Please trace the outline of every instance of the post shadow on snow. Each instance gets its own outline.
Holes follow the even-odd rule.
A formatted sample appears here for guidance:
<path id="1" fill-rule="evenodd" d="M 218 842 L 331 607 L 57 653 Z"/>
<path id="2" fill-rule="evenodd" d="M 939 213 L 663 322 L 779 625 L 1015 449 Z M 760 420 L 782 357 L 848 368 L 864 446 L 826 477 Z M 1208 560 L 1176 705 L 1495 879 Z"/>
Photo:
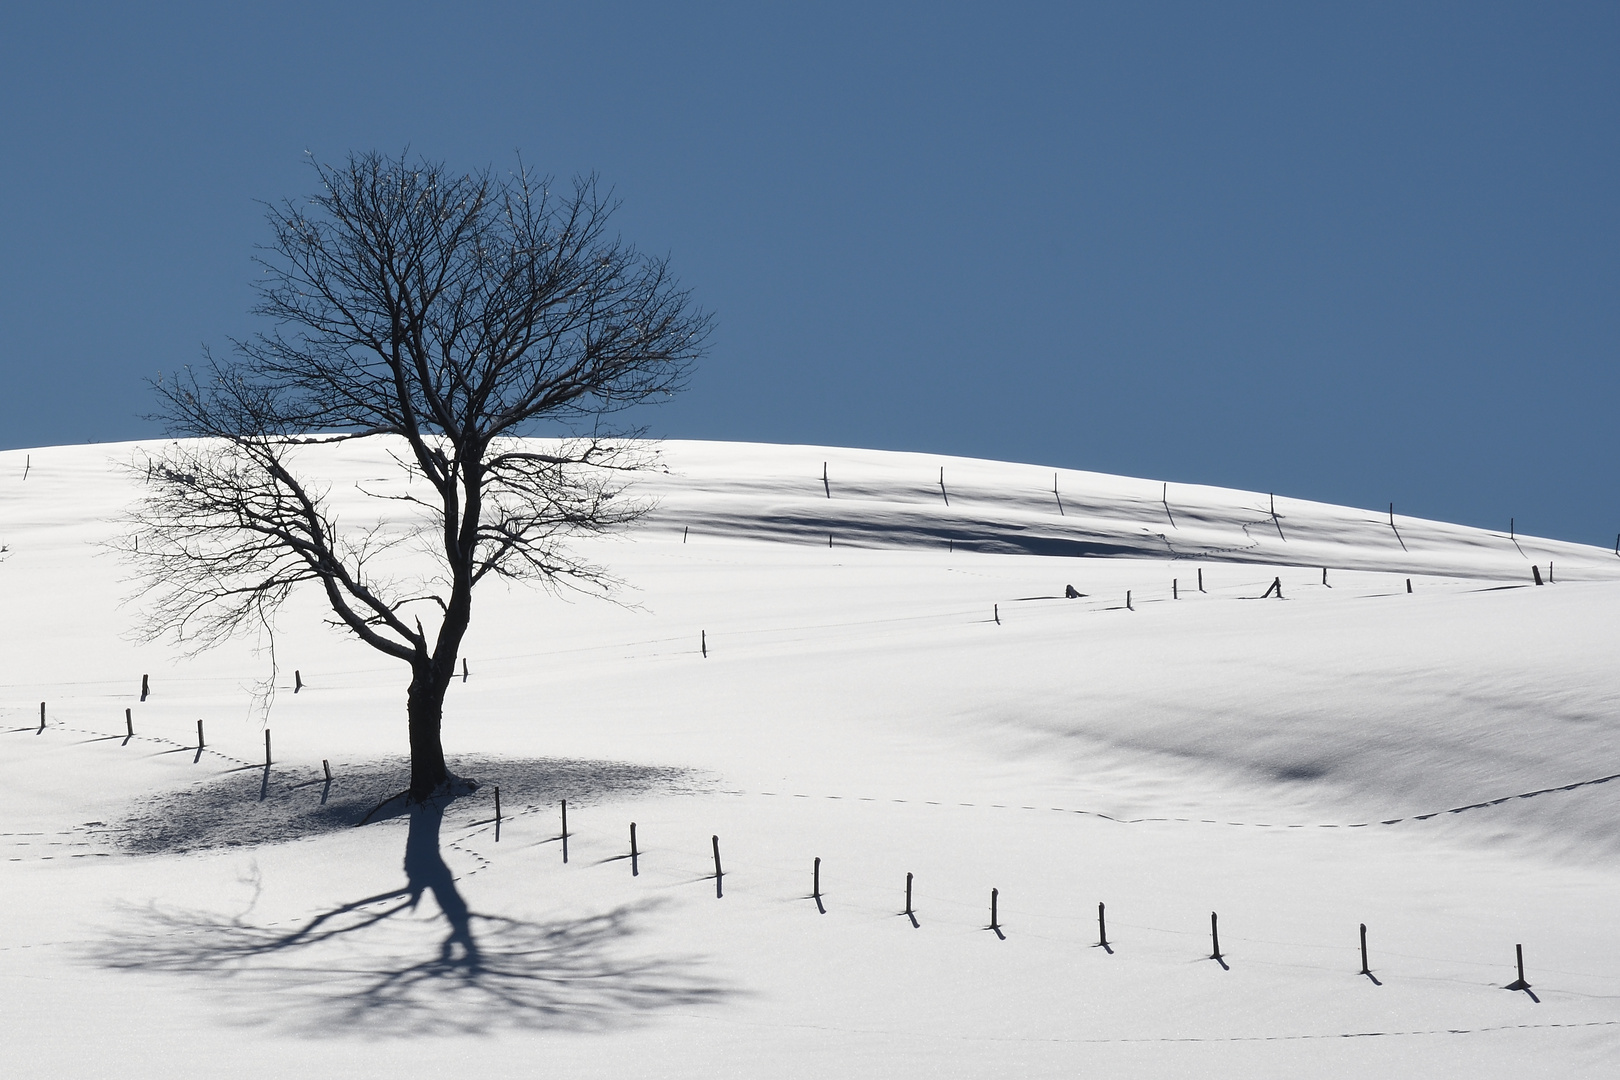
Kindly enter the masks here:
<path id="1" fill-rule="evenodd" d="M 641 902 L 587 917 L 534 921 L 479 912 L 467 904 L 440 852 L 440 831 L 446 805 L 439 802 L 411 808 L 405 849 L 403 885 L 327 909 L 292 926 L 189 910 L 147 907 L 94 951 L 93 960 L 112 970 L 165 973 L 208 980 L 249 1023 L 284 1024 L 315 1033 L 411 1034 L 476 1033 L 502 1029 L 606 1031 L 634 1023 L 659 1010 L 722 1001 L 735 991 L 701 972 L 696 958 L 628 955 L 638 921 L 658 905 Z M 440 917 L 430 924 L 402 917 L 417 910 L 424 896 L 431 896 Z"/>

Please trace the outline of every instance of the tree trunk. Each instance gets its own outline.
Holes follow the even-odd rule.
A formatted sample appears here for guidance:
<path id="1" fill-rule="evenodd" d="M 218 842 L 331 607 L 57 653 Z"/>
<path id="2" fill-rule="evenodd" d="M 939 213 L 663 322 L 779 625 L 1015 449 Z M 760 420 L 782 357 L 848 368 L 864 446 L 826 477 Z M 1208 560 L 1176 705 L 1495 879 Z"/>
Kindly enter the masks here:
<path id="1" fill-rule="evenodd" d="M 443 703 L 449 680 L 439 677 L 434 665 L 428 661 L 415 667 L 408 694 L 408 712 L 411 770 L 410 801 L 419 803 L 429 799 L 447 789 L 450 779 L 442 750 L 441 729 Z"/>

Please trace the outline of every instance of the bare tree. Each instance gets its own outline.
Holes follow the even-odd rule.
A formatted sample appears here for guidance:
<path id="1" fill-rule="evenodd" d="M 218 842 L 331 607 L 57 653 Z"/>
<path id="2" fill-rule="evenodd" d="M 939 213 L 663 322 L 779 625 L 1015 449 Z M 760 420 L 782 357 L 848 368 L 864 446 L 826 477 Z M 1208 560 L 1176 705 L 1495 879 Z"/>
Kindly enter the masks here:
<path id="1" fill-rule="evenodd" d="M 562 194 L 526 172 L 454 174 L 438 163 L 353 154 L 343 166 L 315 165 L 321 188 L 309 199 L 268 206 L 274 238 L 257 259 L 265 272 L 254 313 L 273 320 L 273 327 L 176 378 L 155 381 L 159 415 L 180 440 L 137 465 L 148 487 L 122 546 L 148 587 L 145 632 L 207 647 L 271 615 L 301 584 L 320 589 L 337 625 L 411 669 L 407 703 L 413 801 L 450 788 L 440 735 L 444 701 L 471 618 L 474 586 L 490 575 L 603 591 L 612 584 L 601 570 L 569 555 L 566 537 L 618 529 L 647 510 L 625 494 L 625 474 L 653 463 L 634 432 L 604 433 L 607 414 L 674 393 L 703 349 L 711 322 L 676 284 L 663 260 L 643 256 L 607 230 L 616 205 L 587 177 Z M 404 483 L 365 491 L 394 513 L 360 525 L 339 518 L 326 487 L 310 483 L 298 469 L 306 449 L 354 439 L 384 441 Z M 413 543 L 431 553 L 431 572 L 400 574 L 393 554 Z M 567 439 L 527 441 L 540 422 Z"/>

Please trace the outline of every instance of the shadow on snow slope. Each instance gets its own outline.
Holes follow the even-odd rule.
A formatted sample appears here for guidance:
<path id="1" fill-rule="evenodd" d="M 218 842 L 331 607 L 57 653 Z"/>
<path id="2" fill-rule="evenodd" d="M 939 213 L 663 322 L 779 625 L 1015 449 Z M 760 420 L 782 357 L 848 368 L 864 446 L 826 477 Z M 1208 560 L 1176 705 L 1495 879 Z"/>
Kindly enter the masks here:
<path id="1" fill-rule="evenodd" d="M 368 816 L 374 821 L 406 813 L 403 799 L 391 801 L 408 784 L 409 761 L 401 759 L 339 765 L 330 784 L 319 771 L 247 765 L 192 787 L 153 796 L 137 804 L 122 824 L 98 831 L 124 851 L 141 854 L 172 853 L 283 842 L 359 825 Z M 707 779 L 690 770 L 606 761 L 463 756 L 448 760 L 452 773 L 476 779 L 481 784 L 475 798 L 494 817 L 493 792 L 499 788 L 506 816 L 564 799 L 582 806 L 614 797 L 703 789 Z"/>
<path id="2" fill-rule="evenodd" d="M 278 1023 L 316 1034 L 420 1035 L 483 1032 L 502 1029 L 608 1031 L 629 1025 L 657 1010 L 723 1000 L 733 991 L 701 972 L 695 958 L 633 956 L 625 949 L 654 904 L 629 905 L 584 918 L 530 921 L 474 911 L 460 894 L 440 851 L 443 802 L 411 810 L 401 886 L 324 910 L 294 925 L 256 923 L 246 918 L 153 905 L 130 913 L 127 926 L 93 949 L 91 960 L 113 970 L 170 974 L 203 979 L 254 1023 Z M 420 921 L 407 918 L 430 893 L 444 922 L 442 935 L 424 941 Z"/>

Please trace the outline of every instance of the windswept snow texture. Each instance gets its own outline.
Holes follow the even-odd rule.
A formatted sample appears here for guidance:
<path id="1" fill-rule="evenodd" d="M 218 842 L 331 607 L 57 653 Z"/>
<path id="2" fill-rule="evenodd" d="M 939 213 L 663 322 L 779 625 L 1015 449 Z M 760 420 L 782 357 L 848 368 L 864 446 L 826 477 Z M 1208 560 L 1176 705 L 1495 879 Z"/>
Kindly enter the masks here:
<path id="1" fill-rule="evenodd" d="M 613 603 L 495 582 L 482 587 L 445 723 L 447 750 L 482 787 L 446 806 L 350 825 L 403 783 L 405 670 L 325 625 L 318 595 L 295 598 L 269 635 L 202 653 L 136 641 L 142 590 L 105 544 L 140 485 L 120 466 L 138 446 L 58 447 L 0 454 L 0 656 L 0 825 L 7 917 L 0 925 L 0 1003 L 8 1013 L 6 1075 L 283 1076 L 299 1068 L 366 1077 L 433 1071 L 582 1076 L 1611 1076 L 1620 1054 L 1620 673 L 1620 557 L 1591 547 L 1253 493 L 983 461 L 816 447 L 671 442 L 636 492 L 657 505 L 638 529 L 579 549 L 626 584 Z M 398 537 L 411 531 L 386 443 L 370 439 L 301 455 L 346 523 Z M 397 545 L 380 569 L 405 582 L 433 569 L 420 545 Z M 1522 943 L 1529 990 L 1511 990 Z"/>

